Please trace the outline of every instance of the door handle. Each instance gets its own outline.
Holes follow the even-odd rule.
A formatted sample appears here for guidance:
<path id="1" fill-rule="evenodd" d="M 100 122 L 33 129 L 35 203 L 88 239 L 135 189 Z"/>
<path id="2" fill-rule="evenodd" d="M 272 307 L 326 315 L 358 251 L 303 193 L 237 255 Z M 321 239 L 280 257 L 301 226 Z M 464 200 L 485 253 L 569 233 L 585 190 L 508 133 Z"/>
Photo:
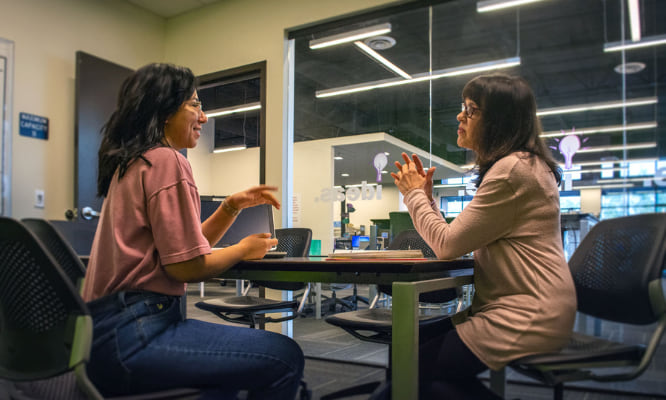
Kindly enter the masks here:
<path id="1" fill-rule="evenodd" d="M 84 219 L 88 220 L 92 220 L 94 218 L 98 218 L 100 214 L 99 212 L 94 210 L 90 207 L 84 207 L 82 210 L 81 215 Z"/>

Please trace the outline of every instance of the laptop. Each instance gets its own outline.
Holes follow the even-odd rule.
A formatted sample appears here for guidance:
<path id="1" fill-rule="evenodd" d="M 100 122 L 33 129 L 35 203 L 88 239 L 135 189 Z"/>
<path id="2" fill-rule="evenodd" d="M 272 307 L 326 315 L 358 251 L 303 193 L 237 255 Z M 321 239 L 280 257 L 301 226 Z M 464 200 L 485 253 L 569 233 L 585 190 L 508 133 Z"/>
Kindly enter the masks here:
<path id="1" fill-rule="evenodd" d="M 239 213 L 234 222 L 223 236 L 214 247 L 221 248 L 237 244 L 242 239 L 252 234 L 270 232 L 272 237 L 275 237 L 275 233 L 273 215 L 273 207 L 269 204 L 263 204 L 257 206 L 244 209 Z M 201 212 L 201 219 L 202 221 L 209 217 L 217 208 L 224 199 L 213 198 L 211 199 L 202 199 Z M 266 253 L 265 258 L 281 258 L 287 256 L 286 252 L 273 249 Z"/>

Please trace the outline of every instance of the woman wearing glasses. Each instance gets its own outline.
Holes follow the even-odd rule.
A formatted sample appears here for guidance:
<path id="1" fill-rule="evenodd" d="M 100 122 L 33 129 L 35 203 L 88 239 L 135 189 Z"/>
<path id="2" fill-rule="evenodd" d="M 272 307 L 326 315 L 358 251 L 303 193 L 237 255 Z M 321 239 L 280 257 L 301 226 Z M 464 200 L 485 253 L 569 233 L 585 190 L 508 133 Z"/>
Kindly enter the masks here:
<path id="1" fill-rule="evenodd" d="M 258 186 L 229 196 L 205 222 L 200 223 L 200 201 L 190 165 L 180 150 L 195 147 L 207 120 L 197 96 L 195 77 L 189 69 L 168 64 L 150 64 L 136 71 L 122 85 L 116 109 L 103 129 L 103 137 L 99 152 L 98 195 L 105 197 L 86 273 L 83 297 L 88 303 L 94 322 L 94 336 L 88 374 L 104 396 L 112 396 L 147 392 L 173 388 L 200 388 L 205 399 L 235 398 L 236 392 L 247 389 L 249 399 L 294 399 L 303 372 L 304 360 L 300 347 L 290 338 L 271 332 L 185 319 L 180 305 L 186 282 L 199 282 L 216 276 L 241 260 L 261 258 L 278 241 L 268 233 L 249 236 L 236 245 L 218 250 L 211 249 L 233 222 L 241 209 L 261 204 L 280 205 L 273 194 L 275 187 Z"/>
<path id="2" fill-rule="evenodd" d="M 403 153 L 404 164 L 395 162 L 398 172 L 392 174 L 418 231 L 441 259 L 453 259 L 473 251 L 475 260 L 474 280 L 475 293 L 471 308 L 443 322 L 436 330 L 423 332 L 420 355 L 421 393 L 423 398 L 476 399 L 497 397 L 475 377 L 489 368 L 497 371 L 514 359 L 532 354 L 556 351 L 566 344 L 573 329 L 576 306 L 576 295 L 571 275 L 564 257 L 561 240 L 558 185 L 561 178 L 561 171 L 541 138 L 534 94 L 524 79 L 499 74 L 474 77 L 463 89 L 463 109 L 457 117 L 459 122 L 457 144 L 475 152 L 478 171 L 477 192 L 469 204 L 449 225 L 442 217 L 432 195 L 434 167 L 424 172 L 421 160 L 414 154 L 411 159 Z"/>

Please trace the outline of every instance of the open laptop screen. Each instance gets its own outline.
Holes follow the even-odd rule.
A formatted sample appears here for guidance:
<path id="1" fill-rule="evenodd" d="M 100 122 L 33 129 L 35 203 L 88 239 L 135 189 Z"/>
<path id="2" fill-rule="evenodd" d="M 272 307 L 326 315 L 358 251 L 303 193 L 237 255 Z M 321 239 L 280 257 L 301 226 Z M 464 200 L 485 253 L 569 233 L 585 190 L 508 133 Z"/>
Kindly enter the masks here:
<path id="1" fill-rule="evenodd" d="M 214 247 L 227 247 L 236 244 L 246 236 L 257 233 L 271 233 L 272 237 L 275 237 L 272 206 L 268 204 L 263 204 L 253 207 L 244 209 L 240 212 L 232 225 L 221 239 Z M 212 200 L 202 200 L 201 209 L 201 217 L 202 221 L 208 218 L 217 208 L 220 204 L 222 200 L 214 199 Z"/>

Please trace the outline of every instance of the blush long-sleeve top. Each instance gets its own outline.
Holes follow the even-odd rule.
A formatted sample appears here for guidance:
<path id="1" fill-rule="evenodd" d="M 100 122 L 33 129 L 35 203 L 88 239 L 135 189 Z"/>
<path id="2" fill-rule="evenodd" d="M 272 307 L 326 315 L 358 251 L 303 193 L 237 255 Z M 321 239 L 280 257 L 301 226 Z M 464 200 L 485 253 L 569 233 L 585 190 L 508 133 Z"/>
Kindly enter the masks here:
<path id="1" fill-rule="evenodd" d="M 410 191 L 403 197 L 416 228 L 440 259 L 453 259 L 473 251 L 475 260 L 474 277 L 475 293 L 471 307 L 453 318 L 459 336 L 471 351 L 491 369 L 498 370 L 512 360 L 527 355 L 559 350 L 568 340 L 572 332 L 576 309 L 576 296 L 572 277 L 563 253 L 560 228 L 559 195 L 557 184 L 551 170 L 540 158 L 526 153 L 513 153 L 499 160 L 489 169 L 471 202 L 449 225 L 443 218 L 436 205 L 431 205 L 424 191 L 418 188 Z"/>

